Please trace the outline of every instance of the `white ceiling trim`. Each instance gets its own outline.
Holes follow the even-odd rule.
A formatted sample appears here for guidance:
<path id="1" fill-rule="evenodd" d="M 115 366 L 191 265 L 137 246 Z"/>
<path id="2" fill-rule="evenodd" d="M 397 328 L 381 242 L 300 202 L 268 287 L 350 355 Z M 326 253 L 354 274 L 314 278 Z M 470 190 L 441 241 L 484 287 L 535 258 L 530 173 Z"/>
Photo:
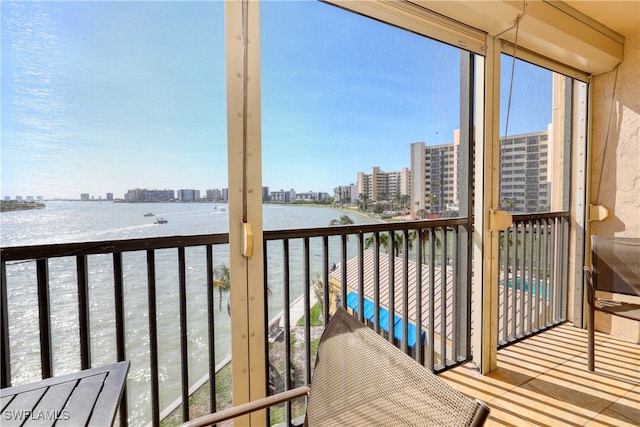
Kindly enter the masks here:
<path id="1" fill-rule="evenodd" d="M 406 1 L 390 0 L 325 0 L 325 2 L 362 15 L 411 31 L 475 53 L 484 55 L 486 49 L 485 32 L 468 26 L 449 18 Z"/>
<path id="2" fill-rule="evenodd" d="M 504 0 L 412 0 L 325 0 L 340 7 L 479 54 L 485 55 L 486 37 L 500 35 L 501 39 L 511 43 L 515 42 L 515 30 L 512 28 L 518 16 L 522 15 L 524 1 Z M 598 23 L 585 17 L 559 1 L 527 0 L 525 12 L 520 21 L 518 32 L 518 45 L 526 49 L 532 56 L 536 54 L 546 59 L 589 74 L 599 74 L 610 71 L 623 60 L 623 40 L 621 36 Z"/>

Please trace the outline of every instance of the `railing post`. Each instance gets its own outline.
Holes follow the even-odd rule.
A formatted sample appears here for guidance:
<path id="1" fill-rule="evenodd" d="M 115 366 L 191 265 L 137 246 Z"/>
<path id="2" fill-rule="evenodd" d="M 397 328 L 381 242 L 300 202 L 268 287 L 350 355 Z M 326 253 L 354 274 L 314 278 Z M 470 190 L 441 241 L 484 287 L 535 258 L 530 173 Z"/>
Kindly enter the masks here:
<path id="1" fill-rule="evenodd" d="M 341 299 L 342 307 L 345 308 L 347 307 L 347 245 L 347 234 L 341 236 L 341 290 Z"/>
<path id="2" fill-rule="evenodd" d="M 113 259 L 114 289 L 115 319 L 116 345 L 117 361 L 122 361 L 126 360 L 125 325 L 124 302 L 124 283 L 122 252 L 113 252 Z M 123 426 L 128 426 L 128 409 L 127 390 L 126 383 L 122 393 L 122 398 L 120 406 L 119 415 L 120 424 Z"/>
<path id="3" fill-rule="evenodd" d="M 157 317 L 156 294 L 155 254 L 154 249 L 149 249 L 146 254 L 147 274 L 148 319 L 149 333 L 149 352 L 151 396 L 151 421 L 153 426 L 158 426 L 160 421 L 159 416 L 160 411 L 159 404 L 159 378 L 158 355 Z"/>
<path id="4" fill-rule="evenodd" d="M 311 304 L 310 301 L 311 283 L 310 272 L 310 239 L 306 236 L 303 240 L 303 279 L 304 317 L 305 321 L 304 326 L 305 348 L 305 385 L 311 384 L 311 333 L 309 309 Z M 328 273 L 324 287 L 323 292 L 328 293 L 331 288 L 328 282 Z M 328 316 L 328 307 L 325 305 L 323 309 L 323 315 Z M 326 247 L 327 241 L 323 241 L 323 245 Z"/>
<path id="5" fill-rule="evenodd" d="M 214 293 L 213 273 L 214 269 L 213 256 L 213 246 L 209 244 L 206 247 L 207 303 L 207 311 L 209 360 L 208 373 L 209 371 L 209 409 L 211 413 L 216 412 L 216 382 L 215 377 L 216 373 L 215 368 L 215 336 Z M 265 254 L 266 257 L 266 249 Z"/>
<path id="6" fill-rule="evenodd" d="M 380 327 L 381 329 L 380 320 L 380 260 L 380 244 L 379 233 L 375 232 L 373 235 L 374 239 L 374 269 L 373 273 L 374 281 L 374 327 L 376 332 L 380 334 Z M 345 280 L 346 283 L 346 277 Z"/>
<path id="7" fill-rule="evenodd" d="M 442 233 L 442 239 L 441 248 L 442 248 L 440 260 L 441 267 L 440 286 L 440 298 L 441 304 L 440 315 L 441 319 L 440 344 L 440 351 L 441 367 L 447 367 L 447 353 L 446 349 L 447 331 L 448 318 L 449 314 L 447 311 L 447 270 L 446 255 L 448 251 L 448 239 L 446 227 L 441 227 Z"/>
<path id="8" fill-rule="evenodd" d="M 50 312 L 49 279 L 48 270 L 48 258 L 44 258 L 36 260 L 38 298 L 40 339 L 41 365 L 42 379 L 50 378 L 53 374 L 52 350 L 51 335 Z"/>
<path id="9" fill-rule="evenodd" d="M 388 291 L 389 297 L 389 317 L 388 326 L 389 336 L 388 338 L 391 343 L 394 343 L 395 335 L 395 282 L 395 231 L 388 231 L 388 252 L 389 292 Z M 358 293 L 363 293 L 363 284 L 361 289 Z M 361 312 L 364 312 L 364 308 L 362 304 L 362 308 Z M 364 277 L 362 273 L 361 278 Z"/>
<path id="10" fill-rule="evenodd" d="M 364 236 L 361 232 L 358 235 L 358 296 L 358 317 L 361 322 L 364 322 L 364 256 L 363 258 L 364 250 Z"/>
<path id="11" fill-rule="evenodd" d="M 283 282 L 284 290 L 283 294 L 284 338 L 285 347 L 284 374 L 284 384 L 285 390 L 291 389 L 291 355 L 290 351 L 291 347 L 291 330 L 290 307 L 291 302 L 290 293 L 290 266 L 289 243 L 289 239 L 283 239 Z M 291 417 L 292 414 L 290 402 L 286 402 L 285 405 L 286 421 L 286 425 L 290 425 Z M 325 325 L 327 320 L 325 319 Z"/>
<path id="12" fill-rule="evenodd" d="M 76 257 L 77 273 L 78 305 L 79 327 L 80 356 L 81 358 L 81 369 L 87 369 L 91 367 L 91 353 L 90 316 L 89 309 L 90 305 L 89 298 L 88 275 L 88 264 L 86 255 L 79 255 Z"/>
<path id="13" fill-rule="evenodd" d="M 402 321 L 402 343 L 401 348 L 403 352 L 407 353 L 408 349 L 408 344 L 409 338 L 408 334 L 409 328 L 409 264 L 409 235 L 408 230 L 403 230 L 403 275 L 403 295 L 402 308 L 403 312 Z M 416 329 L 421 330 L 420 325 L 416 325 Z M 419 340 L 415 342 L 417 347 Z"/>
<path id="14" fill-rule="evenodd" d="M 188 349 L 187 326 L 187 313 L 186 290 L 186 262 L 185 247 L 181 246 L 178 250 L 179 289 L 179 318 L 180 340 L 181 372 L 182 420 L 189 421 L 189 388 Z"/>
<path id="15" fill-rule="evenodd" d="M 435 366 L 435 284 L 435 253 L 436 241 L 434 229 L 430 227 L 429 232 L 429 283 L 428 304 L 429 309 L 428 312 L 428 321 L 430 333 L 428 339 L 428 347 L 429 351 L 425 366 L 426 366 L 433 371 Z"/>
<path id="16" fill-rule="evenodd" d="M 422 364 L 424 363 L 424 349 L 425 343 L 422 342 L 421 337 L 421 333 L 423 325 L 422 316 L 422 312 L 423 272 L 423 228 L 416 229 L 416 243 L 417 245 L 415 254 L 416 256 L 416 272 L 415 295 L 416 312 L 415 317 L 415 322 L 417 331 L 416 342 L 415 360 Z"/>
<path id="17" fill-rule="evenodd" d="M 0 317 L 1 321 L 0 330 L 0 356 L 1 360 L 0 383 L 0 388 L 11 387 L 11 373 L 10 350 L 9 332 L 8 311 L 8 300 L 6 274 L 6 263 L 2 260 L 0 268 L 0 308 L 1 312 Z"/>
<path id="18" fill-rule="evenodd" d="M 329 289 L 330 291 L 329 276 L 329 267 L 328 262 L 329 255 L 328 240 L 328 236 L 322 236 L 322 260 L 323 282 L 323 319 L 329 319 L 330 296 Z"/>

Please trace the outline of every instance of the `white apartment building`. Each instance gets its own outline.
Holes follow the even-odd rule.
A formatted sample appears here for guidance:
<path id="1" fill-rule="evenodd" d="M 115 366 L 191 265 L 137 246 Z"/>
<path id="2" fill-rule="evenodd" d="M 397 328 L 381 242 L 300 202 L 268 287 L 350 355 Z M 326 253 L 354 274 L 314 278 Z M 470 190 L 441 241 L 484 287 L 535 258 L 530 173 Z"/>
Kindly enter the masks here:
<path id="1" fill-rule="evenodd" d="M 500 140 L 501 151 L 500 174 L 500 198 L 501 208 L 516 213 L 549 211 L 551 203 L 551 184 L 549 178 L 549 135 L 548 131 L 511 136 Z"/>
<path id="2" fill-rule="evenodd" d="M 222 193 L 220 189 L 207 189 L 205 193 L 206 195 L 206 199 L 210 201 L 213 200 L 220 200 L 222 197 Z"/>
<path id="3" fill-rule="evenodd" d="M 287 203 L 292 202 L 296 200 L 296 194 L 295 190 L 291 189 L 290 191 L 286 191 L 282 190 L 271 192 L 270 199 L 272 202 L 276 202 Z"/>
<path id="4" fill-rule="evenodd" d="M 411 186 L 412 190 L 411 197 L 411 208 L 414 215 L 421 210 L 426 210 L 430 214 L 441 214 L 446 210 L 459 205 L 458 194 L 458 179 L 457 174 L 458 154 L 457 149 L 460 141 L 454 143 L 428 146 L 423 142 L 418 142 L 411 144 L 411 157 L 412 177 Z"/>
<path id="5" fill-rule="evenodd" d="M 409 168 L 403 168 L 399 171 L 389 172 L 384 172 L 378 167 L 373 167 L 371 175 L 363 172 L 358 172 L 356 185 L 357 195 L 356 199 L 362 194 L 366 195 L 370 201 L 392 200 L 397 195 L 410 195 L 410 179 L 411 173 Z"/>
<path id="6" fill-rule="evenodd" d="M 188 189 L 181 189 L 177 191 L 178 200 L 185 202 L 189 202 L 196 201 L 200 199 L 200 190 Z"/>
<path id="7" fill-rule="evenodd" d="M 353 203 L 357 201 L 357 194 L 356 185 L 352 183 L 348 185 L 342 185 L 334 188 L 334 199 L 335 203 L 348 204 Z"/>
<path id="8" fill-rule="evenodd" d="M 551 126 L 545 131 L 510 136 L 500 139 L 500 193 L 501 209 L 514 213 L 536 212 L 549 210 L 551 203 L 551 186 L 552 166 L 549 162 Z M 456 210 L 459 205 L 459 177 L 458 168 L 460 144 L 459 131 L 454 130 L 454 143 L 429 146 L 422 142 L 411 143 L 411 207 L 413 216 L 419 211 L 439 216 L 448 210 Z"/>

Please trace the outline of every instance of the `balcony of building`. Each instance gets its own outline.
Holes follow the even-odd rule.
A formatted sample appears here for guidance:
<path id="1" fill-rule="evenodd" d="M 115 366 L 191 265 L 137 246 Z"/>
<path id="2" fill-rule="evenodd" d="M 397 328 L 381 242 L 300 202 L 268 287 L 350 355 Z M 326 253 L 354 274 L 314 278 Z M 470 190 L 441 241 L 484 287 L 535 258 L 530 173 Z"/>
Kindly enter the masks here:
<path id="1" fill-rule="evenodd" d="M 602 334 L 597 334 L 598 352 L 595 372 L 586 371 L 586 332 L 570 323 L 565 323 L 498 351 L 498 368 L 489 374 L 481 375 L 471 366 L 461 366 L 440 374 L 441 378 L 463 393 L 485 401 L 492 409 L 486 425 L 500 426 L 519 425 L 551 425 L 628 426 L 636 425 L 640 420 L 639 400 L 640 384 L 638 374 L 640 367 L 640 346 Z"/>
<path id="2" fill-rule="evenodd" d="M 317 339 L 335 306 L 339 304 L 464 394 L 484 400 L 491 407 L 490 425 L 530 424 L 546 425 L 561 421 L 569 425 L 582 425 L 590 420 L 605 425 L 631 425 L 638 422 L 640 346 L 598 334 L 596 373 L 586 370 L 586 332 L 567 321 L 567 255 L 563 240 L 569 225 L 565 214 L 522 215 L 505 234 L 503 274 L 500 278 L 497 368 L 483 376 L 473 358 L 471 314 L 473 294 L 463 285 L 468 261 L 460 245 L 469 223 L 461 219 L 276 231 L 265 233 L 267 284 L 271 296 L 265 296 L 264 312 L 270 315 L 262 336 L 266 347 L 251 350 L 264 354 L 269 375 L 268 394 L 311 383 Z M 175 424 L 231 405 L 230 370 L 233 361 L 224 342 L 230 337 L 215 330 L 228 327 L 228 314 L 218 308 L 213 254 L 228 247 L 228 234 L 22 247 L 2 248 L 3 308 L 5 315 L 3 379 L 15 385 L 35 376 L 48 377 L 95 365 L 107 348 L 117 360 L 133 361 L 119 420 L 122 425 Z M 34 336 L 22 323 L 21 307 L 12 306 L 17 283 L 37 289 L 38 320 Z M 304 412 L 304 401 L 296 401 L 269 410 L 269 424 L 299 421 Z M 108 270 L 113 275 L 112 288 L 97 291 L 89 286 Z M 195 288 L 186 271 L 204 270 L 208 286 Z M 26 372 L 20 366 L 34 356 L 40 360 L 40 373 Z M 177 282 L 166 287 L 166 266 L 168 262 L 177 266 Z M 106 304 L 107 325 L 96 323 L 96 304 Z M 48 292 L 51 286 L 58 289 L 62 282 L 75 289 L 69 296 Z M 177 297 L 177 318 L 165 320 L 168 304 Z M 383 246 L 384 236 L 404 236 L 399 245 Z M 314 278 L 309 267 L 319 256 L 323 270 Z M 62 303 L 73 313 L 51 315 L 51 308 Z M 519 256 L 506 256 L 527 241 L 530 250 L 517 251 Z M 60 316 L 68 333 L 60 336 Z M 158 288 L 176 297 L 158 296 Z M 334 266 L 329 262 L 330 257 L 341 260 Z M 135 300 L 146 294 L 146 301 Z"/>
<path id="3" fill-rule="evenodd" d="M 638 120 L 639 38 L 636 2 L 533 2 L 518 45 L 512 31 L 498 38 L 522 10 L 505 0 L 481 7 L 475 2 L 334 2 L 343 8 L 467 49 L 460 62 L 483 65 L 474 72 L 461 72 L 470 102 L 465 105 L 460 133 L 467 146 L 467 205 L 459 218 L 352 226 L 265 231 L 262 226 L 260 188 L 260 158 L 247 154 L 260 149 L 260 129 L 247 118 L 259 116 L 254 95 L 259 79 L 247 78 L 258 55 L 243 37 L 257 39 L 258 24 L 250 19 L 258 2 L 231 2 L 227 14 L 230 77 L 229 82 L 229 110 L 244 120 L 229 122 L 229 146 L 242 147 L 241 154 L 230 149 L 230 233 L 116 241 L 100 241 L 2 248 L 2 388 L 110 362 L 133 361 L 117 419 L 120 425 L 173 425 L 208 412 L 312 382 L 315 341 L 338 303 L 424 366 L 467 395 L 484 400 L 491 409 L 488 425 L 636 425 L 640 423 L 640 334 L 637 322 L 599 317 L 595 372 L 587 371 L 583 268 L 589 261 L 589 237 L 593 234 L 638 236 Z M 572 149 L 551 158 L 568 161 L 559 193 L 567 197 L 547 213 L 502 216 L 498 172 L 500 137 L 498 129 L 499 65 L 501 54 L 513 54 L 565 76 L 562 97 L 560 138 Z M 258 425 L 293 421 L 304 413 L 304 401 L 295 401 L 237 422 Z M 234 273 L 234 290 L 227 315 L 216 269 L 222 259 Z M 13 291 L 28 288 L 30 307 L 14 305 Z M 195 271 L 207 284 L 195 289 L 191 278 Z M 20 368 L 25 360 L 35 361 L 35 371 Z M 168 270 L 159 269 L 160 262 L 172 265 Z M 170 305 L 172 318 L 163 315 Z M 96 289 L 94 283 L 108 283 Z"/>

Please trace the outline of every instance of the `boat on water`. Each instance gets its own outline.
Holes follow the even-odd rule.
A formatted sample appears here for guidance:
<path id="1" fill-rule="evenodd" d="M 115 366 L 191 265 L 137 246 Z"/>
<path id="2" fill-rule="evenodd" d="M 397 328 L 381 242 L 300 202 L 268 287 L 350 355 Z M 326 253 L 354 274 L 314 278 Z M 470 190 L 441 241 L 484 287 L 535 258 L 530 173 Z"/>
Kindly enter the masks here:
<path id="1" fill-rule="evenodd" d="M 162 218 L 158 217 L 160 218 L 157 218 L 154 222 L 154 224 L 166 224 L 169 222 L 166 219 Z"/>
<path id="2" fill-rule="evenodd" d="M 151 217 L 155 216 L 155 214 L 151 212 L 144 213 L 144 216 L 147 217 Z"/>

